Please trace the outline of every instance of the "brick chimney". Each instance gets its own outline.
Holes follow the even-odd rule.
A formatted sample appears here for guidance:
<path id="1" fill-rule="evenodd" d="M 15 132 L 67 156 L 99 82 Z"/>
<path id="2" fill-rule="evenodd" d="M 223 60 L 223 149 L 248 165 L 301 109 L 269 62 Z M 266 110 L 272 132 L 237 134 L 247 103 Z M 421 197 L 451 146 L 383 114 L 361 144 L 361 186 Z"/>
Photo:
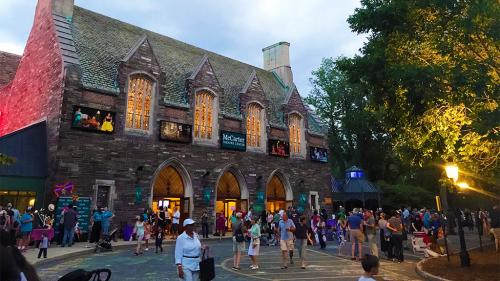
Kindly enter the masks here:
<path id="1" fill-rule="evenodd" d="M 267 47 L 262 49 L 263 53 L 263 59 L 264 63 L 263 68 L 268 71 L 272 71 L 276 73 L 283 81 L 287 86 L 291 86 L 293 83 L 293 76 L 290 64 L 289 51 L 290 43 L 286 42 L 280 42 Z"/>
<path id="2" fill-rule="evenodd" d="M 64 17 L 67 19 L 71 20 L 73 16 L 73 14 L 74 0 L 52 0 L 52 11 L 53 13 Z"/>

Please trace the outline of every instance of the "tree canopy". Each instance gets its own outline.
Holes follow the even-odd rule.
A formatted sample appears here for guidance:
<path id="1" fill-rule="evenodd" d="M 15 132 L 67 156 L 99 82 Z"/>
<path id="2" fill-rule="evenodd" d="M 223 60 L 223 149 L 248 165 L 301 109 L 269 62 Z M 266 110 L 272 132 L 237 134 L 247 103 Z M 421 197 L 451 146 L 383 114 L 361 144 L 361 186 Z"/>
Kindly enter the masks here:
<path id="1" fill-rule="evenodd" d="M 329 124 L 331 153 L 333 157 L 348 163 L 354 157 L 370 173 L 369 163 L 376 163 L 379 167 L 371 172 L 383 171 L 395 163 L 407 171 L 451 161 L 456 162 L 462 171 L 491 187 L 498 186 L 500 143 L 499 81 L 500 65 L 500 5 L 497 0 L 361 0 L 361 6 L 347 19 L 353 32 L 368 34 L 368 39 L 358 55 L 348 58 L 325 59 L 311 79 L 314 89 L 307 100 Z M 352 156 L 341 156 L 348 153 Z"/>

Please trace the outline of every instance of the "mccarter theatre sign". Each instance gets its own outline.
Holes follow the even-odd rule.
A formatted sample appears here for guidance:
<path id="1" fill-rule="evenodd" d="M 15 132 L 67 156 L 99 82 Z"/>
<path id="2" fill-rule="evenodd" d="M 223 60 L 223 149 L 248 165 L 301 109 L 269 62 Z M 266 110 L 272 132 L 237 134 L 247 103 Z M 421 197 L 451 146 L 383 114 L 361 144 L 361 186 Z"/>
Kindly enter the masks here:
<path id="1" fill-rule="evenodd" d="M 233 132 L 223 131 L 221 133 L 221 148 L 226 149 L 237 150 L 242 151 L 246 151 L 246 136 L 245 134 L 237 133 Z"/>

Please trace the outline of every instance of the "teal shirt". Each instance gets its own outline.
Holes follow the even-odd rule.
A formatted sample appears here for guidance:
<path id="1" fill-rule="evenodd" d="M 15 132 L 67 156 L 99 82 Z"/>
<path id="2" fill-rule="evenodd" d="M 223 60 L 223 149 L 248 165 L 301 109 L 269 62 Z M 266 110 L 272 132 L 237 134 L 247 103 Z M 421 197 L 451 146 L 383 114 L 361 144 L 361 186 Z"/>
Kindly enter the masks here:
<path id="1" fill-rule="evenodd" d="M 31 232 L 32 230 L 32 221 L 29 221 L 33 218 L 30 214 L 26 213 L 21 217 L 21 229 L 20 227 L 21 232 Z"/>
<path id="2" fill-rule="evenodd" d="M 94 212 L 93 216 L 93 220 L 96 222 L 98 221 L 102 221 L 103 217 L 102 219 L 102 213 L 98 212 Z"/>

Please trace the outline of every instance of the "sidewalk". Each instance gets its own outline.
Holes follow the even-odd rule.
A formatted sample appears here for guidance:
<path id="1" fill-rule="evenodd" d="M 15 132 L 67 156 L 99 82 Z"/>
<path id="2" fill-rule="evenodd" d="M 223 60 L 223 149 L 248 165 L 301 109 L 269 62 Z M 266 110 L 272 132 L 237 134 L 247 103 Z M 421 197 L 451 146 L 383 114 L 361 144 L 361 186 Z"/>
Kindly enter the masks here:
<path id="1" fill-rule="evenodd" d="M 77 256 L 92 254 L 94 251 L 93 243 L 92 245 L 87 242 L 79 242 L 70 247 L 61 247 L 53 243 L 49 246 L 48 250 L 47 259 L 42 258 L 38 259 L 38 248 L 31 248 L 24 253 L 24 255 L 29 263 L 35 266 L 41 264 L 45 262 L 50 261 L 65 259 Z M 116 242 L 112 242 L 113 250 L 121 249 L 130 247 L 134 247 L 137 245 L 137 241 L 124 241 L 120 239 Z M 164 245 L 173 244 L 175 243 L 175 240 L 169 239 L 165 239 L 163 242 Z M 208 239 L 201 239 L 201 241 L 208 240 L 217 240 L 221 237 L 210 235 Z M 154 240 L 150 238 L 150 245 L 154 245 Z M 231 236 L 225 236 L 221 239 L 226 239 L 231 238 Z M 88 248 L 88 246 L 92 246 L 92 247 Z"/>

